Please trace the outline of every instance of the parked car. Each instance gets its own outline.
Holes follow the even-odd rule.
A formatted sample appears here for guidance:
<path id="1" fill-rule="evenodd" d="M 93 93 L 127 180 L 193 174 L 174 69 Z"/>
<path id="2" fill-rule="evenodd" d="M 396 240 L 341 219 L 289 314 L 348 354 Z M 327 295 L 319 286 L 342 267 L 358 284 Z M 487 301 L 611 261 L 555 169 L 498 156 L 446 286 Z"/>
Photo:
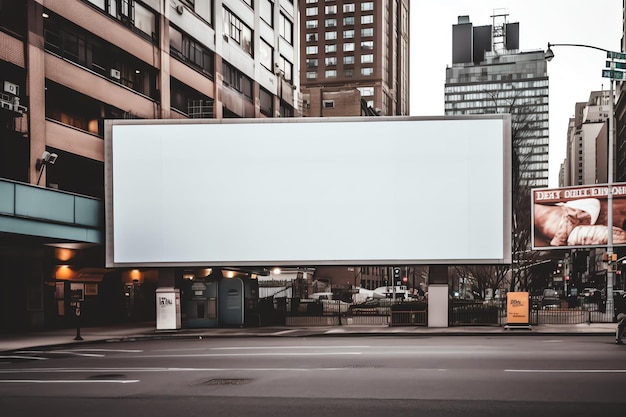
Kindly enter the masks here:
<path id="1" fill-rule="evenodd" d="M 549 289 L 544 289 L 543 294 L 541 301 L 541 308 L 543 309 L 556 308 L 560 307 L 560 298 L 558 293 L 556 290 L 547 288 Z"/>

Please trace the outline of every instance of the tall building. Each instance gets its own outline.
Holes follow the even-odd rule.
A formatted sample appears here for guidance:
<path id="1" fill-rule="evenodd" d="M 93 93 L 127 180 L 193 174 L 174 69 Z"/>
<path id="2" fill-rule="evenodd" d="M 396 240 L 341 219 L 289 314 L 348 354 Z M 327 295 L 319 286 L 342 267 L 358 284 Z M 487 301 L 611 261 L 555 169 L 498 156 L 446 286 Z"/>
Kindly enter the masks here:
<path id="1" fill-rule="evenodd" d="M 301 51 L 300 58 L 303 115 L 307 116 L 392 115 L 409 115 L 409 0 L 378 0 L 374 1 L 358 0 L 349 1 L 321 0 L 300 0 Z"/>
<path id="2" fill-rule="evenodd" d="M 299 47 L 297 2 L 288 0 L 26 0 L 0 2 L 0 157 L 0 331 L 56 325 L 66 319 L 78 283 L 88 294 L 89 304 L 83 317 L 113 318 L 112 310 L 130 316 L 132 302 L 142 299 L 154 303 L 154 294 L 143 297 L 140 290 L 156 275 L 151 271 L 110 271 L 103 269 L 104 225 L 104 120 L 124 118 L 166 119 L 296 116 Z M 179 204 L 193 204 L 193 196 Z"/>
<path id="3" fill-rule="evenodd" d="M 575 116 L 569 120 L 566 156 L 563 166 L 563 178 L 559 186 L 565 186 L 586 185 L 607 182 L 607 158 L 608 150 L 607 146 L 609 107 L 609 91 L 593 91 L 587 102 L 575 103 Z"/>
<path id="4" fill-rule="evenodd" d="M 484 26 L 473 26 L 468 16 L 459 16 L 458 23 L 452 26 L 452 65 L 446 69 L 445 98 L 445 115 L 464 115 L 494 113 L 512 113 L 513 147 L 521 164 L 520 181 L 533 187 L 548 187 L 548 146 L 549 142 L 548 119 L 548 83 L 547 66 L 543 50 L 524 52 L 519 50 L 519 23 L 507 23 L 508 15 L 504 13 L 492 15 L 492 24 Z"/>

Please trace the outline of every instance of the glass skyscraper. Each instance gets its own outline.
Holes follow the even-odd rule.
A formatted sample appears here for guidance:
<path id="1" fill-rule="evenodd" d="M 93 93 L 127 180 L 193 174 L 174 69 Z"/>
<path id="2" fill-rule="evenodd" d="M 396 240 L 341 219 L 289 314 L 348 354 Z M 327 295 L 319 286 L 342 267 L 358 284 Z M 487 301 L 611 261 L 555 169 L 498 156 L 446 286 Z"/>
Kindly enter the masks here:
<path id="1" fill-rule="evenodd" d="M 533 187 L 547 187 L 549 170 L 548 87 L 547 65 L 543 50 L 524 52 L 519 51 L 519 24 L 496 24 L 496 18 L 506 16 L 494 16 L 494 25 L 473 27 L 467 16 L 460 16 L 458 25 L 453 25 L 453 64 L 446 69 L 445 98 L 445 115 L 491 114 L 496 113 L 510 113 L 512 118 L 512 131 L 513 148 L 520 165 L 520 182 Z"/>

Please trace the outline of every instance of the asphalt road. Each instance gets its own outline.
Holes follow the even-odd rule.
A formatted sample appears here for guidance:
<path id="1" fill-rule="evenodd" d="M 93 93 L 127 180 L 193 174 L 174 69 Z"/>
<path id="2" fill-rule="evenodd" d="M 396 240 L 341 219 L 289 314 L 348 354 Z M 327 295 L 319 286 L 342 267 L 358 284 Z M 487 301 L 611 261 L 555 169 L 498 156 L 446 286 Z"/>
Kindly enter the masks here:
<path id="1" fill-rule="evenodd" d="M 77 345 L 40 350 L 35 349 L 5 353 L 0 359 L 0 411 L 5 416 L 173 416 L 247 416 L 438 416 L 622 416 L 626 410 L 626 346 L 615 346 L 607 336 L 477 336 L 250 338 L 171 339 Z"/>

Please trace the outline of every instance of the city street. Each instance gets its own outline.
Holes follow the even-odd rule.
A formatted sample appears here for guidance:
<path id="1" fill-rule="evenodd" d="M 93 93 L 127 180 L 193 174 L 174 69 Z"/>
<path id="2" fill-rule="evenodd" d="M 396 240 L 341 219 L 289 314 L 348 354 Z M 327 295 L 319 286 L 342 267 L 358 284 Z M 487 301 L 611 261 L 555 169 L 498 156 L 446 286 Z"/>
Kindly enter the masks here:
<path id="1" fill-rule="evenodd" d="M 626 404 L 623 388 L 626 381 L 626 346 L 615 346 L 611 337 L 586 335 L 580 336 L 479 336 L 330 337 L 172 338 L 126 342 L 92 343 L 61 347 L 4 352 L 0 358 L 0 407 L 7 416 L 112 416 L 116 415 L 151 416 L 157 415 L 290 416 L 354 415 L 359 416 L 529 416 L 596 416 L 623 415 Z"/>

